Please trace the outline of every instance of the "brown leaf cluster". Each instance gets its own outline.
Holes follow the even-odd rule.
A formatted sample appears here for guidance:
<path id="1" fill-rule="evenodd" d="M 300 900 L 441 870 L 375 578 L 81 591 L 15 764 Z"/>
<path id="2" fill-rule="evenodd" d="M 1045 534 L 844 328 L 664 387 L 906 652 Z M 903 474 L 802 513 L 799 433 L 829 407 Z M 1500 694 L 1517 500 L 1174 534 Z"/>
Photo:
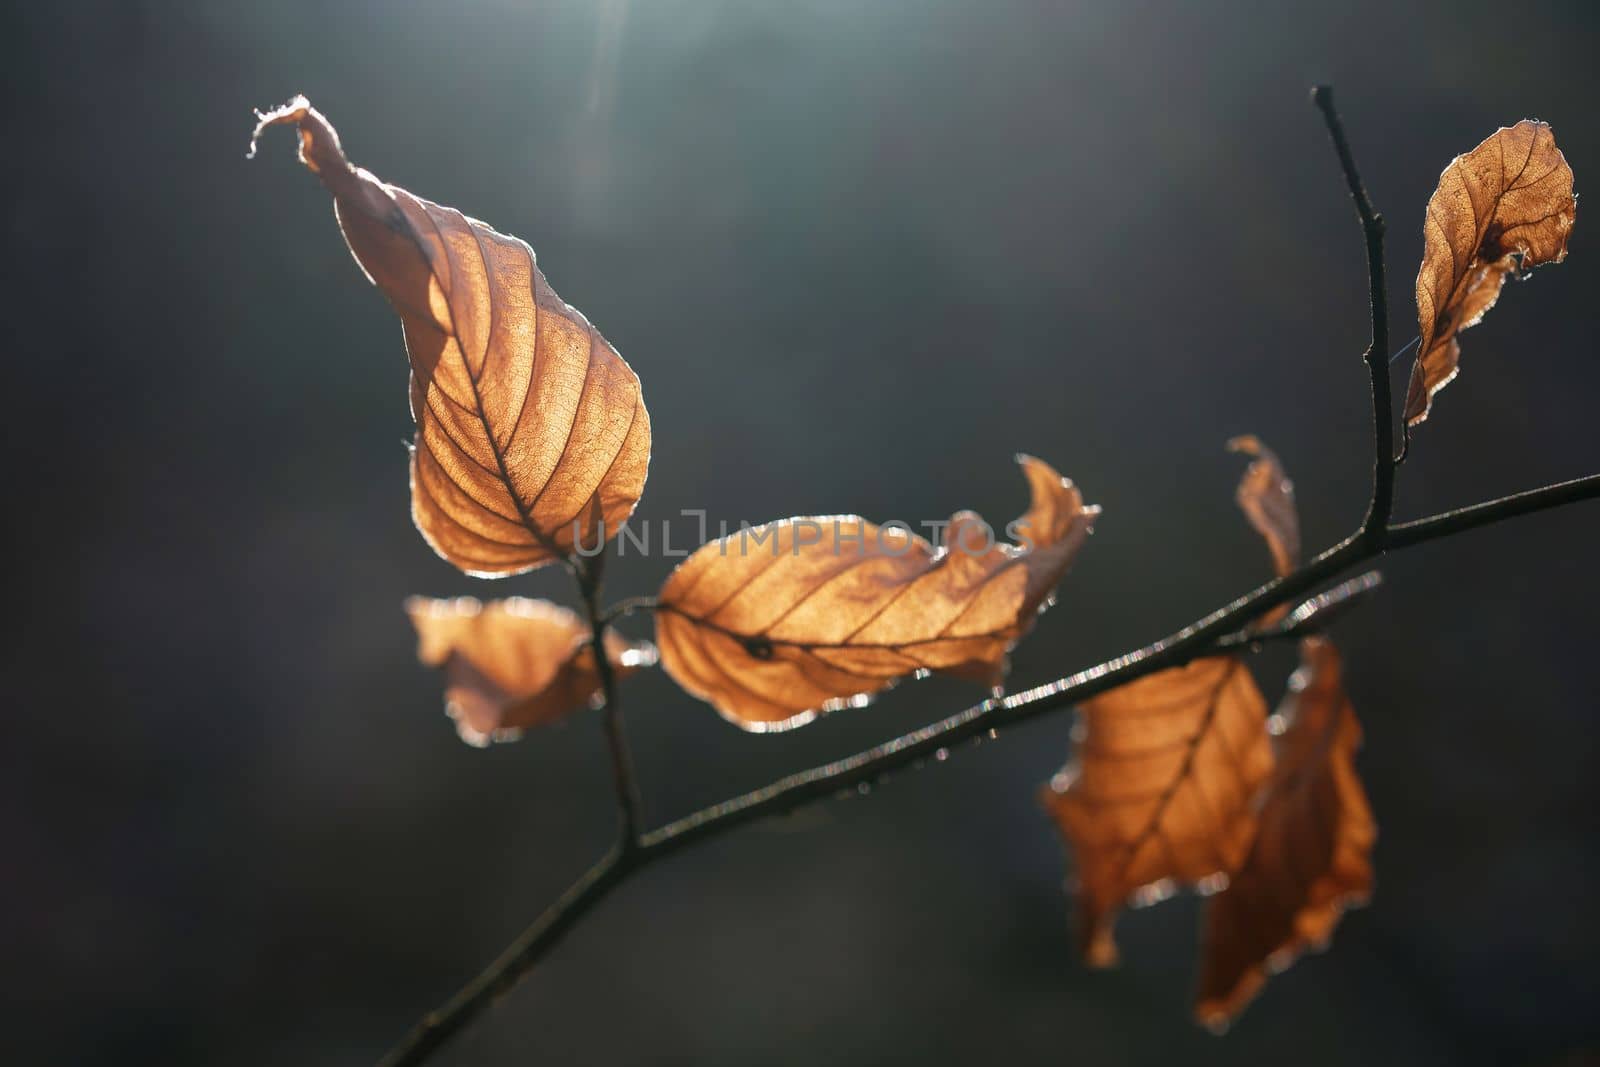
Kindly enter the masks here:
<path id="1" fill-rule="evenodd" d="M 1080 949 L 1089 964 L 1103 967 L 1117 961 L 1112 923 L 1125 903 L 1154 904 L 1184 884 L 1208 894 L 1196 1019 L 1220 1031 L 1239 1013 L 1267 978 L 1305 950 L 1325 944 L 1345 907 L 1365 901 L 1371 890 L 1370 851 L 1377 831 L 1353 762 L 1361 731 L 1344 690 L 1339 655 L 1326 637 L 1309 637 L 1301 642 L 1303 664 L 1271 725 L 1282 735 L 1273 739 L 1264 699 L 1238 657 L 1208 657 L 1152 674 L 1088 700 L 1080 707 L 1074 758 L 1041 795 L 1075 858 Z M 1300 562 L 1299 523 L 1291 483 L 1274 453 L 1251 436 L 1230 441 L 1230 448 L 1253 456 L 1235 495 L 1238 505 L 1267 544 L 1276 574 L 1289 574 Z"/>
<path id="2" fill-rule="evenodd" d="M 636 374 L 583 315 L 556 296 L 526 243 L 386 182 L 347 162 L 334 129 L 302 96 L 260 118 L 256 136 L 269 126 L 291 124 L 299 129 L 301 160 L 332 193 L 339 225 L 358 264 L 391 301 L 401 319 L 411 368 L 411 409 L 417 428 L 411 463 L 412 517 L 438 555 L 470 574 L 490 577 L 522 572 L 569 556 L 578 542 L 591 549 L 630 516 L 645 483 L 651 447 L 650 424 Z"/>
<path id="3" fill-rule="evenodd" d="M 259 118 L 256 135 L 277 124 L 298 129 L 301 160 L 331 192 L 339 225 L 358 264 L 391 301 L 401 319 L 411 366 L 411 404 L 418 432 L 412 454 L 412 512 L 422 534 L 443 557 L 473 575 L 494 576 L 524 571 L 595 547 L 629 516 L 642 490 L 649 460 L 650 425 L 635 374 L 602 336 L 549 287 L 528 246 L 452 209 L 427 201 L 350 164 L 330 123 L 301 96 Z M 1008 649 L 1026 631 L 1087 537 L 1097 513 L 1048 463 L 1019 456 L 1032 496 L 1031 508 L 1009 528 L 1017 543 L 1002 543 L 976 514 L 958 513 L 939 549 L 901 527 L 879 527 L 855 517 L 786 520 L 739 533 L 737 553 L 728 540 L 704 547 L 675 571 L 662 589 L 657 626 L 671 676 L 743 727 L 768 730 L 797 726 L 825 710 L 859 702 L 907 675 L 936 671 L 999 685 Z M 425 661 L 446 666 L 451 710 L 471 739 L 502 736 L 564 713 L 589 698 L 593 679 L 579 624 L 562 609 L 516 600 L 479 608 L 468 602 L 413 602 Z"/>
<path id="4" fill-rule="evenodd" d="M 660 590 L 656 634 L 664 668 L 687 691 L 711 703 L 725 718 L 749 730 L 768 731 L 794 728 L 829 710 L 860 704 L 903 677 L 924 672 L 944 673 L 994 686 L 1002 681 L 1008 648 L 1025 632 L 1088 535 L 1099 509 L 1085 506 L 1080 491 L 1042 460 L 1021 456 L 1033 500 L 1028 512 L 1010 527 L 1022 544 L 1004 544 L 974 512 L 953 515 L 940 549 L 900 526 L 879 526 L 853 515 L 786 519 L 743 530 L 700 548 L 676 569 Z"/>
<path id="5" fill-rule="evenodd" d="M 1092 965 L 1115 963 L 1114 923 L 1124 906 L 1154 903 L 1184 885 L 1207 894 L 1196 1018 L 1215 1029 L 1228 1025 L 1273 973 L 1328 941 L 1344 910 L 1370 896 L 1376 826 L 1353 760 L 1362 738 L 1333 643 L 1316 635 L 1300 641 L 1301 664 L 1274 716 L 1240 656 L 1208 655 L 1094 696 L 1080 706 L 1073 758 L 1041 795 L 1075 859 L 1081 952 Z M 444 559 L 475 576 L 505 576 L 571 557 L 614 536 L 640 499 L 649 464 L 652 432 L 636 374 L 587 319 L 553 292 L 526 243 L 351 166 L 327 120 L 300 96 L 258 121 L 298 129 L 301 160 L 331 192 L 340 228 L 355 259 L 400 315 L 411 369 L 412 514 L 425 539 Z M 784 731 L 837 708 L 860 705 L 904 677 L 939 673 L 999 686 L 1010 648 L 1027 632 L 1090 534 L 1099 511 L 1047 462 L 1019 455 L 1031 504 L 1001 540 L 975 512 L 957 512 L 938 547 L 898 524 L 877 525 L 854 515 L 782 519 L 703 545 L 668 577 L 656 601 L 661 664 L 682 687 L 749 731 Z M 1446 167 L 1427 208 L 1424 257 L 1415 285 L 1421 340 L 1403 411 L 1408 428 L 1426 420 L 1433 398 L 1458 372 L 1460 334 L 1492 308 L 1508 276 L 1564 259 L 1576 212 L 1572 173 L 1546 124 L 1527 120 L 1499 131 Z M 419 636 L 419 658 L 446 672 L 446 707 L 464 739 L 481 745 L 566 716 L 602 695 L 593 624 L 546 600 L 412 600 L 406 605 Z M 1293 486 L 1277 456 L 1251 435 L 1228 443 L 1251 458 L 1235 497 L 1283 577 L 1301 564 L 1301 538 Z M 604 654 L 618 678 L 655 661 L 655 647 L 606 631 Z"/>
<path id="6" fill-rule="evenodd" d="M 405 605 L 419 636 L 418 657 L 425 664 L 444 669 L 446 713 L 455 721 L 462 739 L 476 745 L 516 738 L 526 728 L 553 722 L 590 704 L 601 691 L 589 625 L 571 610 L 544 600 L 513 598 L 482 603 L 472 597 L 447 600 L 413 597 Z M 608 630 L 605 649 L 618 679 L 655 662 L 655 649 L 647 642 L 632 642 Z"/>
<path id="7" fill-rule="evenodd" d="M 1403 412 L 1407 424 L 1413 426 L 1427 419 L 1434 395 L 1455 377 L 1459 368 L 1459 332 L 1478 323 L 1495 303 L 1508 276 L 1564 259 L 1576 215 L 1573 175 L 1547 124 L 1526 119 L 1497 132 L 1447 165 L 1427 206 L 1424 253 L 1416 284 L 1420 340 Z"/>

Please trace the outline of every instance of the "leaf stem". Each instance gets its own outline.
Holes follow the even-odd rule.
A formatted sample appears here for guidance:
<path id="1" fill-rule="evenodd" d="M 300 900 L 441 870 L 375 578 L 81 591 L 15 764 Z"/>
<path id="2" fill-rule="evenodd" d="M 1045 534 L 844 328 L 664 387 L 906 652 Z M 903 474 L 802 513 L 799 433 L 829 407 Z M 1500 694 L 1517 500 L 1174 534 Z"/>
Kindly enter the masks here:
<path id="1" fill-rule="evenodd" d="M 660 606 L 658 598 L 651 596 L 637 596 L 623 599 L 612 605 L 604 611 L 603 618 L 609 623 L 637 612 L 654 611 Z"/>

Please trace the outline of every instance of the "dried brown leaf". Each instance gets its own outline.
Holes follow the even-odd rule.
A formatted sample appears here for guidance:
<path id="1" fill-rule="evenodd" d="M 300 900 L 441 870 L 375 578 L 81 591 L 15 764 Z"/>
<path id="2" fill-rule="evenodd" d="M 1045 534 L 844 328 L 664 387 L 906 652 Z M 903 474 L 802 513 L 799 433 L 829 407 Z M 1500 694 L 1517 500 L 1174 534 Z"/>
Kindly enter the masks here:
<path id="1" fill-rule="evenodd" d="M 1280 577 L 1291 573 L 1299 564 L 1301 557 L 1301 540 L 1293 484 L 1285 472 L 1276 454 L 1252 434 L 1232 438 L 1227 445 L 1229 450 L 1254 457 L 1241 479 L 1236 491 L 1236 502 L 1254 528 L 1265 540 L 1273 561 L 1274 573 Z"/>
<path id="2" fill-rule="evenodd" d="M 1287 726 L 1277 743 L 1278 762 L 1265 793 L 1257 834 L 1245 864 L 1234 873 L 1227 889 L 1207 902 L 1196 1016 L 1204 1024 L 1219 1030 L 1235 1018 L 1270 975 L 1285 968 L 1306 949 L 1324 948 L 1346 907 L 1366 902 L 1373 885 L 1370 851 L 1376 839 L 1376 825 L 1353 760 L 1362 732 L 1344 689 L 1340 656 L 1328 640 L 1313 637 L 1302 642 L 1302 664 L 1278 713 Z"/>
<path id="3" fill-rule="evenodd" d="M 1576 212 L 1572 173 L 1546 124 L 1525 119 L 1490 136 L 1470 152 L 1455 158 L 1445 169 L 1427 207 L 1424 255 L 1415 286 L 1421 338 L 1403 413 L 1408 426 L 1426 420 L 1434 395 L 1458 373 L 1458 332 L 1476 324 L 1494 304 L 1508 275 L 1564 259 Z"/>
<path id="4" fill-rule="evenodd" d="M 801 726 L 823 712 L 860 704 L 903 676 L 935 671 L 997 686 L 1003 677 L 1006 651 L 1026 630 L 1086 537 L 1099 509 L 1085 506 L 1079 491 L 1041 460 L 1019 456 L 1032 493 L 1032 507 L 1011 529 L 1032 543 L 1026 548 L 999 542 L 989 525 L 971 511 L 953 516 L 940 550 L 899 525 L 878 526 L 853 515 L 787 519 L 740 531 L 701 548 L 675 570 L 660 591 L 656 621 L 663 666 L 684 689 L 709 702 L 728 720 L 756 732 Z"/>
<path id="5" fill-rule="evenodd" d="M 270 126 L 292 123 L 299 131 L 301 160 L 332 193 L 341 230 L 362 269 L 390 300 L 401 318 L 411 367 L 411 408 L 418 429 L 411 462 L 412 515 L 422 535 L 442 557 L 468 573 L 488 577 L 523 572 L 571 554 L 579 538 L 587 549 L 615 532 L 631 513 L 644 487 L 650 452 L 650 426 L 636 374 L 585 318 L 552 291 L 526 243 L 383 181 L 347 162 L 332 126 L 301 96 L 261 118 L 255 135 Z"/>
<path id="6" fill-rule="evenodd" d="M 523 729 L 552 722 L 591 703 L 601 690 L 588 625 L 574 612 L 545 600 L 512 598 L 481 603 L 472 597 L 447 600 L 412 597 L 405 605 L 419 635 L 418 657 L 424 664 L 442 668 L 447 678 L 446 711 L 455 721 L 462 739 L 476 745 L 517 738 Z M 618 679 L 655 662 L 655 650 L 648 641 L 633 642 L 610 630 L 606 637 L 607 654 Z"/>
<path id="7" fill-rule="evenodd" d="M 1150 903 L 1163 898 L 1178 882 L 1211 889 L 1244 861 L 1256 829 L 1253 801 L 1272 769 L 1272 751 L 1265 728 L 1266 705 L 1247 668 L 1234 657 L 1209 657 L 1144 677 L 1088 700 L 1080 707 L 1074 758 L 1040 794 L 1076 859 L 1080 949 L 1089 964 L 1106 967 L 1117 960 L 1112 924 L 1125 902 Z"/>
<path id="8" fill-rule="evenodd" d="M 1100 511 L 1098 506 L 1085 506 L 1080 491 L 1049 464 L 1025 453 L 1015 456 L 1029 485 L 1031 503 L 1028 511 L 1012 523 L 1009 529 L 1026 551 L 1023 558 L 1027 574 L 1025 596 L 1020 615 L 1025 621 L 1044 608 L 1087 538 Z"/>

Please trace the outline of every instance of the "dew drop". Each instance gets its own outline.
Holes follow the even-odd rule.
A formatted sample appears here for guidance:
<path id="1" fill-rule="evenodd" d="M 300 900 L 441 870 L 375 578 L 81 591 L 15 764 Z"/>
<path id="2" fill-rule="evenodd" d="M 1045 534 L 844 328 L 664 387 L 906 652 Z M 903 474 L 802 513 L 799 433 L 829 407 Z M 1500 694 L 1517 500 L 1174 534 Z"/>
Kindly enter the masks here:
<path id="1" fill-rule="evenodd" d="M 1162 879 L 1137 888 L 1131 896 L 1131 906 L 1136 909 L 1149 907 L 1167 900 L 1174 894 L 1176 887 L 1172 879 Z"/>
<path id="2" fill-rule="evenodd" d="M 864 797 L 870 795 L 872 788 L 871 783 L 863 782 L 857 785 L 856 790 L 857 794 Z"/>
<path id="3" fill-rule="evenodd" d="M 945 762 L 949 757 L 949 749 L 942 747 L 935 751 L 934 758 L 936 762 Z"/>

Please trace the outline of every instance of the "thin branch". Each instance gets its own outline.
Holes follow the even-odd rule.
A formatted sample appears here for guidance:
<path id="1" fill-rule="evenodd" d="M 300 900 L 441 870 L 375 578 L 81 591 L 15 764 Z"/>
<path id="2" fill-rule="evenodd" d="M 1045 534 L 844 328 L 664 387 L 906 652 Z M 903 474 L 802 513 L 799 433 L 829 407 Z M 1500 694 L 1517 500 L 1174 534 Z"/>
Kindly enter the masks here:
<path id="1" fill-rule="evenodd" d="M 1600 473 L 1518 493 L 1424 518 L 1390 526 L 1386 539 L 1387 547 L 1398 549 L 1450 536 L 1507 519 L 1600 497 Z"/>
<path id="2" fill-rule="evenodd" d="M 1311 97 L 1322 115 L 1363 228 L 1369 284 L 1371 336 L 1364 358 L 1368 368 L 1374 418 L 1374 461 L 1372 498 L 1361 531 L 1366 538 L 1381 539 L 1392 514 L 1396 462 L 1393 441 L 1393 420 L 1388 358 L 1389 338 L 1384 252 L 1385 222 L 1373 207 L 1358 170 L 1329 86 L 1315 86 Z"/>
<path id="3" fill-rule="evenodd" d="M 1345 581 L 1323 593 L 1305 601 L 1290 611 L 1276 623 L 1262 628 L 1252 625 L 1218 639 L 1213 647 L 1218 651 L 1238 649 L 1254 649 L 1264 644 L 1295 640 L 1308 635 L 1324 632 L 1330 624 L 1382 585 L 1382 574 L 1372 570 Z"/>
<path id="4" fill-rule="evenodd" d="M 437 1010 L 428 1014 L 380 1063 L 379 1067 L 412 1067 L 425 1061 L 430 1055 L 479 1016 L 499 996 L 509 990 L 543 953 L 559 941 L 563 934 L 625 877 L 632 866 L 629 853 L 618 847 L 613 849 L 563 894 L 504 951 L 486 970 Z"/>
<path id="5" fill-rule="evenodd" d="M 1375 425 L 1373 489 L 1366 516 L 1357 532 L 1295 571 L 1262 586 L 1164 638 L 1112 660 L 1023 692 L 990 700 L 846 758 L 806 770 L 683 817 L 648 833 L 638 834 L 638 797 L 615 694 L 615 680 L 606 656 L 597 656 L 605 699 L 605 719 L 623 827 L 618 845 L 544 913 L 506 952 L 443 1007 L 428 1016 L 383 1062 L 383 1067 L 418 1065 L 508 989 L 580 918 L 626 878 L 654 860 L 762 817 L 790 812 L 806 804 L 877 782 L 890 773 L 920 764 L 944 750 L 1080 702 L 1092 696 L 1194 658 L 1244 646 L 1271 634 L 1254 635 L 1245 628 L 1265 613 L 1334 580 L 1340 573 L 1393 549 L 1411 547 L 1507 519 L 1600 496 L 1600 473 L 1404 523 L 1391 525 L 1395 463 L 1387 365 L 1387 308 L 1383 287 L 1383 226 L 1365 194 L 1328 89 L 1319 87 L 1312 95 L 1326 121 L 1366 235 L 1373 338 L 1367 353 Z M 599 651 L 610 620 L 637 608 L 654 607 L 647 597 L 623 602 L 604 613 L 598 609 L 600 557 L 576 572 Z M 1285 624 L 1295 633 L 1326 620 L 1321 615 L 1374 586 L 1373 575 L 1364 575 L 1300 606 Z"/>

